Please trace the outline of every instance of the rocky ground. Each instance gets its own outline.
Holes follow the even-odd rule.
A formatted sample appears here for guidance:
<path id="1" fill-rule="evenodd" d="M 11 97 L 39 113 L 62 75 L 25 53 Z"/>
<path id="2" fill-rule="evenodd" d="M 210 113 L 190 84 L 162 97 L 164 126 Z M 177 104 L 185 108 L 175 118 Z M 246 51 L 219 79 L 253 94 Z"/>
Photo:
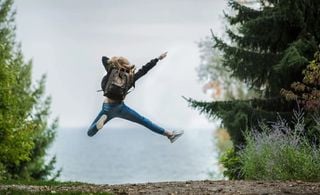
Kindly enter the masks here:
<path id="1" fill-rule="evenodd" d="M 12 191 L 35 193 L 38 194 L 42 192 L 46 194 L 58 194 L 62 193 L 75 194 L 81 193 L 90 194 L 98 193 L 123 194 L 201 194 L 265 194 L 263 195 L 272 194 L 320 194 L 320 183 L 306 182 L 297 181 L 291 182 L 282 182 L 250 181 L 212 181 L 206 180 L 204 181 L 169 182 L 167 182 L 136 184 L 110 185 L 77 184 L 57 185 L 49 186 L 43 185 L 43 186 L 7 184 L 0 184 L 0 194 L 11 194 Z"/>

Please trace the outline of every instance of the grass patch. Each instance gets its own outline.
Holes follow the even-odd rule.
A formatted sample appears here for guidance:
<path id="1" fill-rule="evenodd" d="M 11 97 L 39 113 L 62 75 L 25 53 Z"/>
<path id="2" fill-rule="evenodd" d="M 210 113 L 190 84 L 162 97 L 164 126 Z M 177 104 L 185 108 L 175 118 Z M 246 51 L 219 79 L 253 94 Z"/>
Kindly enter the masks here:
<path id="1" fill-rule="evenodd" d="M 0 184 L 9 185 L 27 185 L 44 186 L 75 186 L 84 185 L 88 185 L 88 183 L 76 182 L 67 182 L 53 181 L 35 180 L 2 180 L 4 181 L 0 181 Z"/>

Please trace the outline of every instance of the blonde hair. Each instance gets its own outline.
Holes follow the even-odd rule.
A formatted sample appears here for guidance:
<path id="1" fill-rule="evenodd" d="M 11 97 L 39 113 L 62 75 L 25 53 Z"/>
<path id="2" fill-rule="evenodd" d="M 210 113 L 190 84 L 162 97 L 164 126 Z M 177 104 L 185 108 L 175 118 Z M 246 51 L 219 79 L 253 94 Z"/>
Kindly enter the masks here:
<path id="1" fill-rule="evenodd" d="M 117 57 L 119 56 L 115 56 L 110 59 L 110 63 L 114 66 L 118 67 L 119 68 L 123 68 L 127 70 L 130 70 L 130 72 L 134 72 L 135 70 L 135 65 L 131 64 L 130 63 L 128 59 L 124 57 L 121 56 Z"/>

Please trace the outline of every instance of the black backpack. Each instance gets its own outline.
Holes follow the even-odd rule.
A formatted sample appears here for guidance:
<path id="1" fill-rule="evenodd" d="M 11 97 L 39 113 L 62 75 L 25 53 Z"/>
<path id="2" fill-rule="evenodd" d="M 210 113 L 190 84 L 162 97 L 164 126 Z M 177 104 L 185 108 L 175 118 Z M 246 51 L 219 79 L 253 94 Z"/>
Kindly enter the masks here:
<path id="1" fill-rule="evenodd" d="M 105 96 L 114 100 L 123 100 L 128 93 L 129 89 L 133 86 L 133 72 L 132 74 L 129 70 L 122 68 L 112 67 L 108 72 L 103 78 L 101 82 L 101 86 L 103 93 L 104 91 L 104 96 Z"/>

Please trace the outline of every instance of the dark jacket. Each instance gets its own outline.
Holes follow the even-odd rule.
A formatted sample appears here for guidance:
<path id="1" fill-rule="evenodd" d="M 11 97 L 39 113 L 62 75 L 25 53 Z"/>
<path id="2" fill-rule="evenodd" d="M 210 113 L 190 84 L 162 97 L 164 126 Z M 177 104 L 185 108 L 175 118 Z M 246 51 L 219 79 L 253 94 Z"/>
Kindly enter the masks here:
<path id="1" fill-rule="evenodd" d="M 153 59 L 149 62 L 140 68 L 134 75 L 134 76 L 133 86 L 135 86 L 135 82 L 140 78 L 143 76 L 151 69 L 156 65 L 159 60 L 160 59 L 156 58 L 154 59 Z M 105 56 L 103 56 L 102 59 L 102 63 L 106 71 L 108 72 L 110 65 L 108 62 L 109 58 Z"/>

